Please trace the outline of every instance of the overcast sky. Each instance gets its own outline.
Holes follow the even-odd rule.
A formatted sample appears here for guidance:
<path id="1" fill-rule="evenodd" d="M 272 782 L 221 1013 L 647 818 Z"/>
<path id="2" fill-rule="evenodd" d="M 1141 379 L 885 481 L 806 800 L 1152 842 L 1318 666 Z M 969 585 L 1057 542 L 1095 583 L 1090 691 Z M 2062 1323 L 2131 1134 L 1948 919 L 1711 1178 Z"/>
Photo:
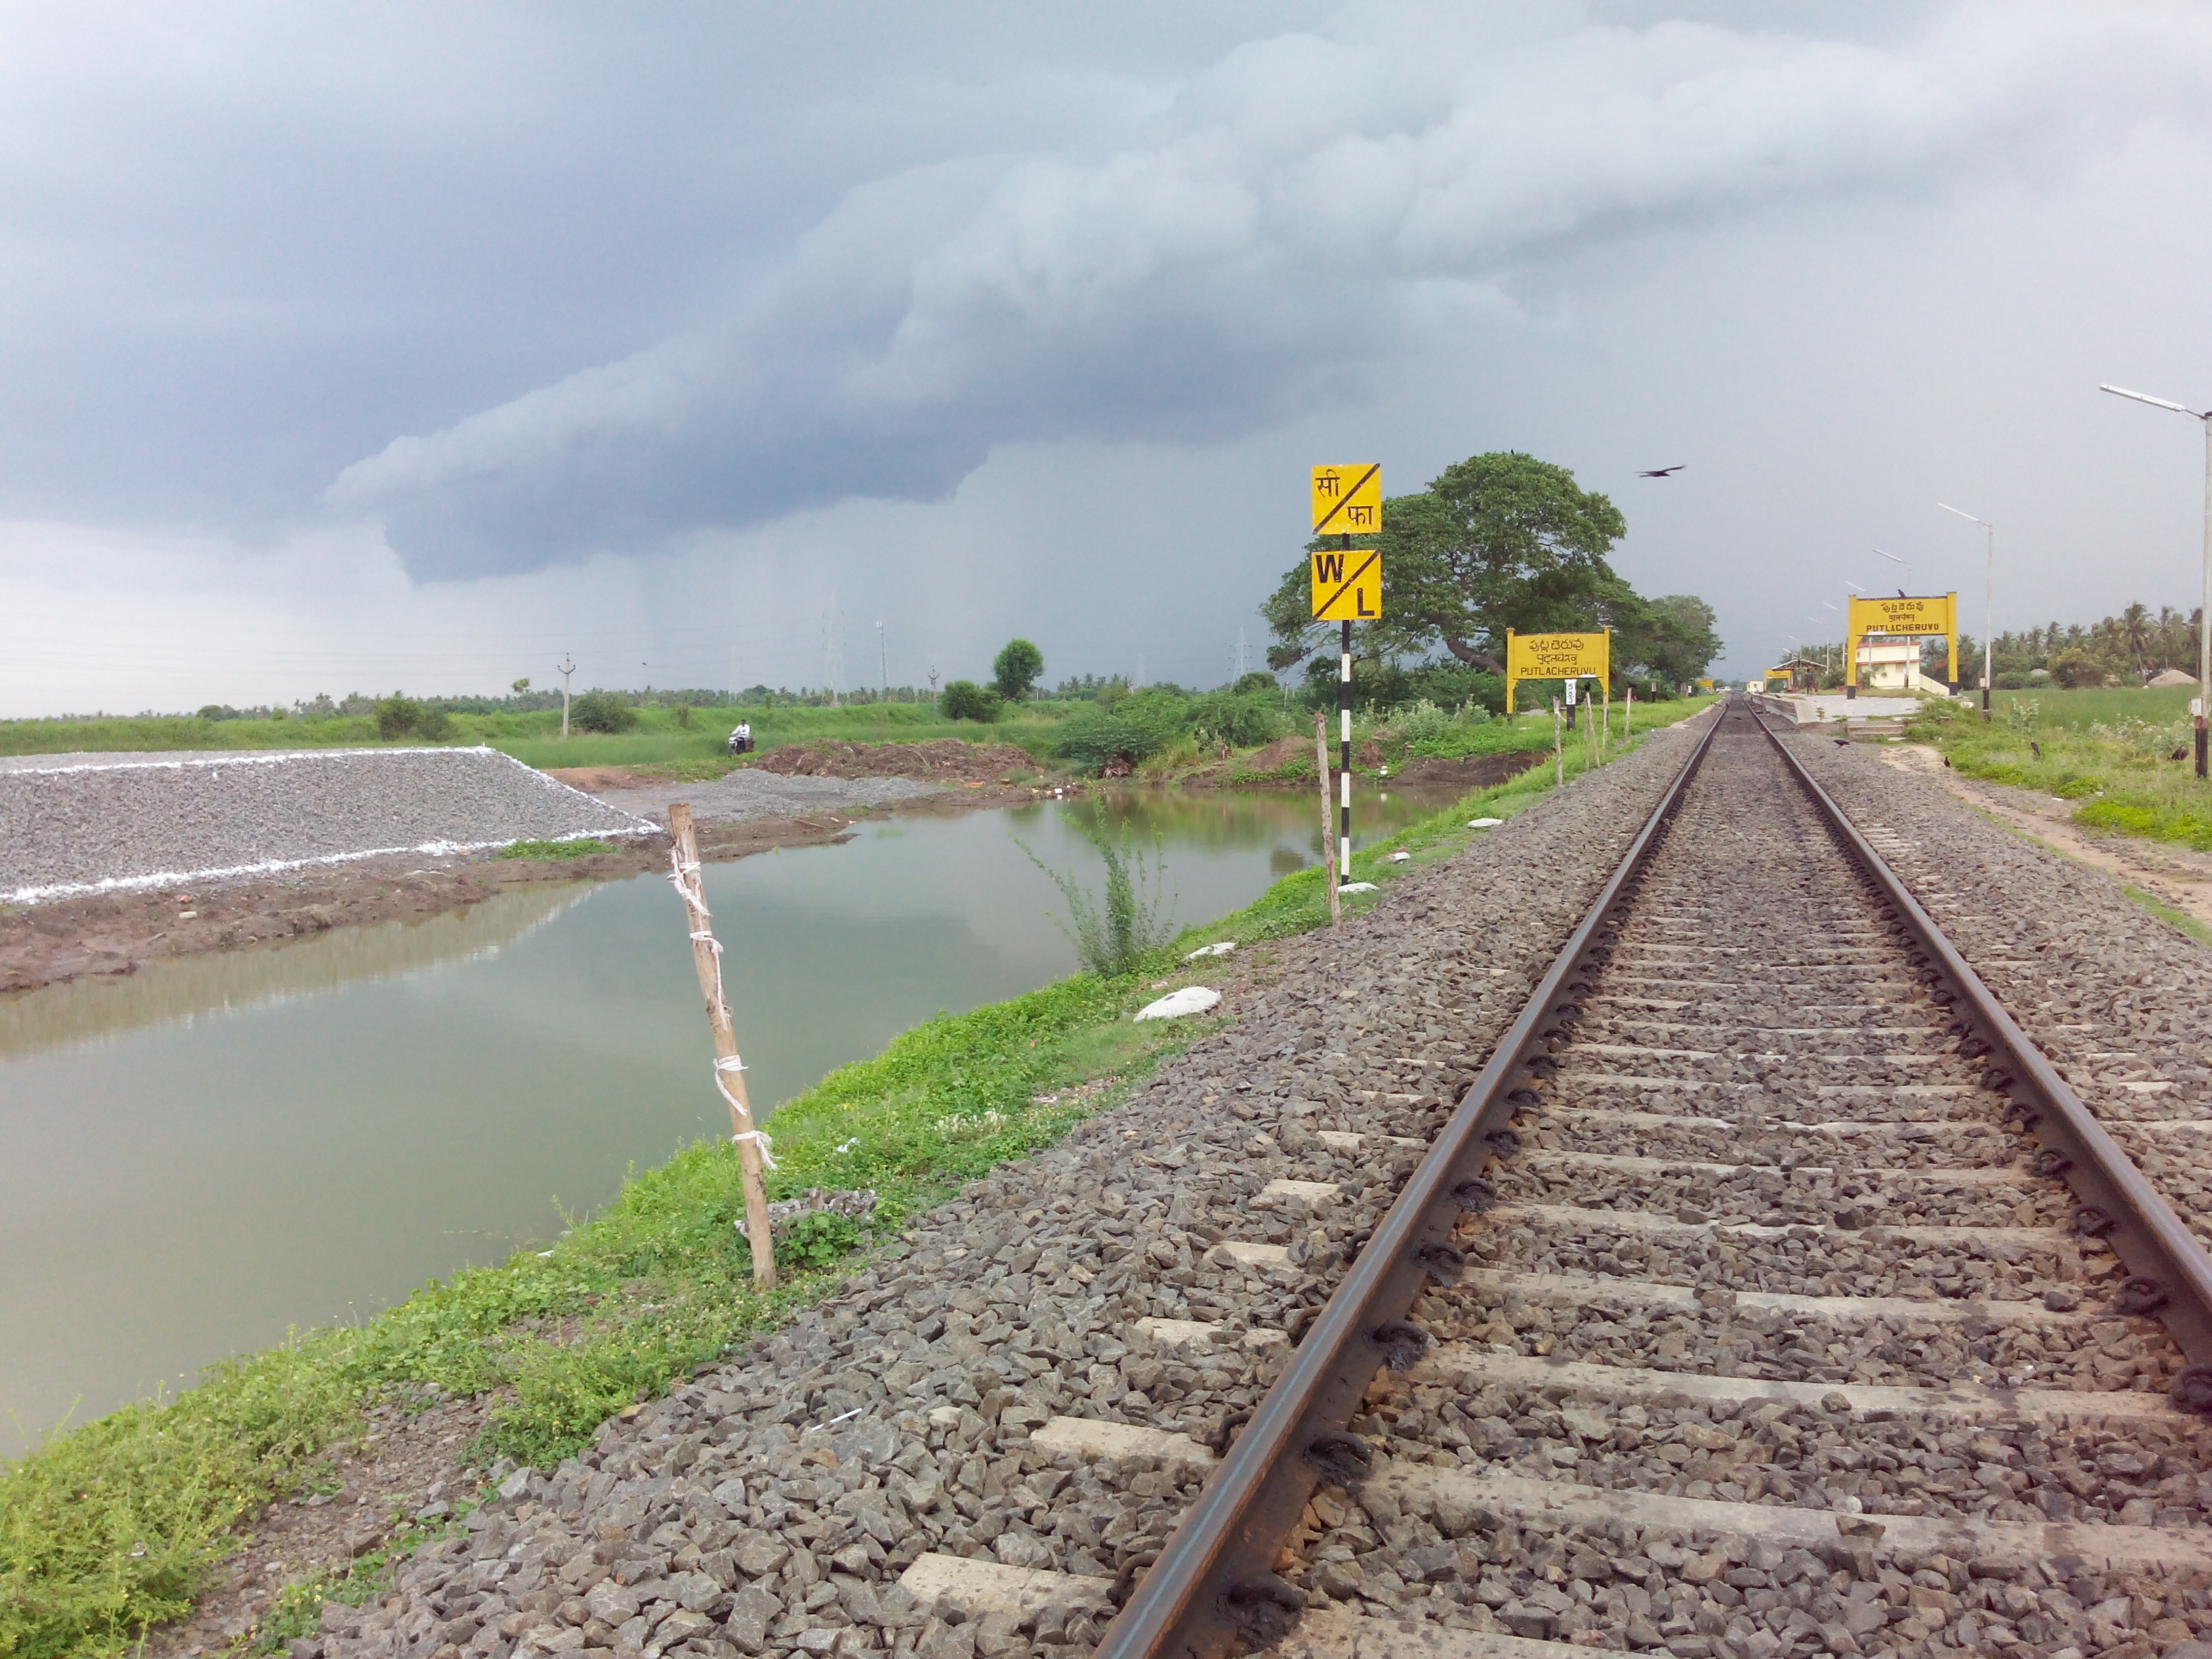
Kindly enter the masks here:
<path id="1" fill-rule="evenodd" d="M 0 10 L 0 714 L 186 708 L 360 690 L 494 691 L 574 652 L 580 685 L 869 683 L 981 674 L 1009 634 L 1036 639 L 1049 669 L 1218 683 L 1303 538 L 1307 465 L 1380 459 L 1395 495 L 1472 453 L 1525 449 L 1614 497 L 1630 526 L 1616 564 L 1644 592 L 1696 592 L 1717 605 L 1737 674 L 1822 636 L 1849 581 L 1924 591 L 1959 588 L 1981 633 L 1983 539 L 1938 498 L 1997 523 L 1998 628 L 2197 599 L 2203 439 L 2184 418 L 2098 394 L 2100 380 L 2212 406 L 2212 7 L 2154 3 L 1177 3 L 112 5 L 72 0 Z"/>

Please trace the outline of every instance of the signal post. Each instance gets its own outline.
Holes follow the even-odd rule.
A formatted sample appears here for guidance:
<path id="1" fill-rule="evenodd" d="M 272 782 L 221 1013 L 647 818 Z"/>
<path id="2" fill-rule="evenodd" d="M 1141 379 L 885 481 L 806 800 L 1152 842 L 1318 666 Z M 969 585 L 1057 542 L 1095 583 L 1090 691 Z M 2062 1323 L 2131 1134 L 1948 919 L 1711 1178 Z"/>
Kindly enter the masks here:
<path id="1" fill-rule="evenodd" d="M 1341 881 L 1351 878 L 1352 677 L 1352 623 L 1381 616 L 1383 568 L 1378 549 L 1353 547 L 1355 538 L 1378 532 L 1382 526 L 1382 500 L 1379 464 L 1315 466 L 1311 471 L 1310 491 L 1313 538 L 1325 545 L 1310 552 L 1312 614 L 1316 620 L 1340 622 L 1341 629 L 1340 660 L 1340 789 L 1338 864 Z"/>

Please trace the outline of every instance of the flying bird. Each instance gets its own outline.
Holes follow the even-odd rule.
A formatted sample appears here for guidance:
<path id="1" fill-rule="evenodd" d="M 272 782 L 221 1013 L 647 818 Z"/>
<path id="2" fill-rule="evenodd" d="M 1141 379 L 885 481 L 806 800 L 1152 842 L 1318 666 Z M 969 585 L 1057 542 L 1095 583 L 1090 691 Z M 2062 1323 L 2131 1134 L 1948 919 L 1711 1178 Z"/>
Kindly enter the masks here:
<path id="1" fill-rule="evenodd" d="M 1655 478 L 1664 477 L 1682 470 L 1687 464 L 1680 464 L 1666 468 L 1638 471 L 1636 475 L 1640 477 Z"/>

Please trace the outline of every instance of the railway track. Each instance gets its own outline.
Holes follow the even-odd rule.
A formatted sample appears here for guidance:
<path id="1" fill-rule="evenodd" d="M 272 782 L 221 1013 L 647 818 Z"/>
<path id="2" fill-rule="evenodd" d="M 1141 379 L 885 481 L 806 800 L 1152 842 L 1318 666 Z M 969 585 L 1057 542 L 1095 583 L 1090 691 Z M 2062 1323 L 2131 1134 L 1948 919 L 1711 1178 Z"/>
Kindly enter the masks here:
<path id="1" fill-rule="evenodd" d="M 1268 1652 L 1301 1658 L 1552 1659 L 1592 1648 L 1753 1659 L 1803 1654 L 2212 1655 L 2212 1263 L 1847 822 L 1747 708 L 1727 706 L 1585 921 L 1317 1313 L 1287 1333 L 1297 1347 L 1260 1407 L 1206 1448 L 1178 1435 L 1057 1419 L 1037 1436 L 1092 1455 L 1148 1457 L 1198 1494 L 1158 1558 L 1128 1571 L 1097 1653 L 1119 1659 Z M 1352 1127 L 1324 1135 L 1312 1182 L 1275 1182 L 1278 1200 L 1327 1209 L 1343 1161 L 1372 1162 L 1394 1138 Z M 935 1557 L 908 1577 L 922 1596 Z"/>

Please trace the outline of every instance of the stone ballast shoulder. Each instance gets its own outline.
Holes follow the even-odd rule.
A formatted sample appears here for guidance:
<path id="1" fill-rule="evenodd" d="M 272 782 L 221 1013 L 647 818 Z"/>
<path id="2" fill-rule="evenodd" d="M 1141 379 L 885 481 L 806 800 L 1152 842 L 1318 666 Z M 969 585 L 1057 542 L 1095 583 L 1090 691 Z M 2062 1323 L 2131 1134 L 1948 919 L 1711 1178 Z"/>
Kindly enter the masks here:
<path id="1" fill-rule="evenodd" d="M 893 1652 L 1006 1656 L 1083 1650 L 1097 1635 L 1093 1612 L 1075 1607 L 950 1624 L 899 1585 L 899 1574 L 925 1552 L 1109 1578 L 1158 1551 L 1201 1472 L 1144 1456 L 1095 1458 L 1031 1437 L 1057 1415 L 1206 1438 L 1265 1393 L 1282 1345 L 1239 1341 L 1196 1353 L 1153 1339 L 1164 1322 L 1205 1322 L 1239 1334 L 1279 1331 L 1329 1292 L 1360 1230 L 1372 1227 L 1419 1156 L 1419 1144 L 1353 1143 L 1346 1130 L 1426 1141 L 1640 828 L 1697 735 L 1675 729 L 1542 799 L 1453 859 L 1408 873 L 1344 928 L 1277 942 L 1270 982 L 1226 1004 L 1236 1020 L 1169 1062 L 1127 1105 L 1082 1125 L 1058 1146 L 993 1173 L 915 1224 L 900 1256 L 861 1271 L 838 1297 L 623 1421 L 548 1474 L 521 1472 L 453 1538 L 414 1559 L 387 1600 L 363 1610 L 333 1605 L 295 1659 L 502 1659 L 593 1650 L 726 1659 L 736 1654 Z M 1267 1189 L 1317 1170 L 1331 1175 L 1334 1200 Z"/>
<path id="2" fill-rule="evenodd" d="M 485 850 L 526 839 L 622 838 L 659 834 L 659 826 L 560 782 L 492 748 L 474 746 L 253 751 L 212 755 L 52 757 L 57 763 L 0 769 L 0 901 L 22 904 L 71 896 L 238 878 L 402 854 L 432 855 Z"/>
<path id="3" fill-rule="evenodd" d="M 1802 737 L 1785 739 L 1899 875 L 2022 1027 L 2203 1243 L 2212 1240 L 2212 1055 L 2205 1012 L 2212 1004 L 2212 951 L 2142 909 L 2109 874 L 2045 849 L 1964 805 L 1932 781 L 1890 764 L 1866 747 Z"/>

